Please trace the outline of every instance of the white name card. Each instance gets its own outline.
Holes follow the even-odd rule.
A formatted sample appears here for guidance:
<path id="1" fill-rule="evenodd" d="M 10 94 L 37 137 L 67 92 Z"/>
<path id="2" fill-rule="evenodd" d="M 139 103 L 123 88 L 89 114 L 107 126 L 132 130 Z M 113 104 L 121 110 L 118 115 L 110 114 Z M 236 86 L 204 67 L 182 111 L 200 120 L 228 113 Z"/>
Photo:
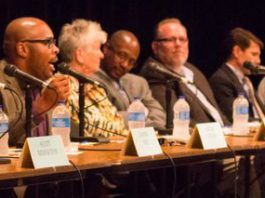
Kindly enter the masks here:
<path id="1" fill-rule="evenodd" d="M 35 137 L 27 138 L 24 144 L 22 152 L 20 159 L 21 167 L 26 168 L 36 168 L 34 169 L 43 168 L 61 166 L 65 166 L 70 164 L 64 150 L 64 148 L 62 140 L 59 136 L 44 136 L 42 137 Z"/>
<path id="2" fill-rule="evenodd" d="M 223 132 L 221 127 L 219 123 L 213 122 L 215 123 L 209 123 L 197 124 L 192 134 L 192 136 L 187 146 L 190 148 L 196 148 L 211 149 L 226 148 L 227 146 Z"/>
<path id="3" fill-rule="evenodd" d="M 148 156 L 153 155 L 162 154 L 162 151 L 159 143 L 154 130 L 153 127 L 149 127 L 145 128 L 139 128 L 131 129 L 131 131 L 128 136 L 124 146 L 123 153 L 125 155 L 136 155 L 141 157 L 142 156 Z"/>

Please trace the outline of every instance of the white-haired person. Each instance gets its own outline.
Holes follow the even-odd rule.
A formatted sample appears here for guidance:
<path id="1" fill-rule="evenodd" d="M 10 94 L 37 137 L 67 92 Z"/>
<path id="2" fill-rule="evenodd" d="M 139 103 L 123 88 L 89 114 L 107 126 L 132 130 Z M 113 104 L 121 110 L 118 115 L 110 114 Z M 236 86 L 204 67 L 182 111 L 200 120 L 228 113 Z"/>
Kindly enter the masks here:
<path id="1" fill-rule="evenodd" d="M 83 19 L 77 19 L 72 22 L 63 26 L 58 39 L 58 45 L 61 51 L 61 58 L 71 69 L 88 77 L 99 70 L 100 62 L 104 55 L 101 50 L 101 45 L 106 42 L 107 37 L 107 33 L 102 30 L 100 24 L 96 22 Z M 108 137 L 117 134 L 127 134 L 123 118 L 118 113 L 117 109 L 112 104 L 107 97 L 107 95 L 104 89 L 98 86 L 91 84 L 85 84 L 85 97 L 84 120 L 84 130 L 85 136 L 101 136 Z M 79 80 L 71 76 L 70 81 L 70 96 L 68 99 L 67 104 L 70 109 L 72 121 L 75 123 L 79 123 L 78 113 L 79 111 Z"/>

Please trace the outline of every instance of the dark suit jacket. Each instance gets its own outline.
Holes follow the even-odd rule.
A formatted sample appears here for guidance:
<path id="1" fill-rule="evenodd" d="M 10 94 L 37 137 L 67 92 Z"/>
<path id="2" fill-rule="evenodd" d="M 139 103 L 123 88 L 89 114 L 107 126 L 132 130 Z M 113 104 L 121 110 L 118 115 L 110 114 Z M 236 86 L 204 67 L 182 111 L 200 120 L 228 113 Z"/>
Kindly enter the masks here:
<path id="1" fill-rule="evenodd" d="M 240 92 L 245 93 L 245 91 L 242 84 L 241 84 L 239 80 L 232 70 L 225 64 L 223 64 L 212 76 L 210 79 L 210 83 L 212 87 L 216 100 L 218 103 L 221 109 L 227 117 L 228 118 L 230 122 L 232 122 L 233 108 L 233 102 Z M 252 107 L 250 101 L 249 102 L 250 106 L 249 104 L 250 110 L 249 108 L 250 115 L 249 119 L 252 120 L 254 119 L 253 114 Z M 262 109 L 263 111 L 264 113 L 264 109 Z"/>
<path id="2" fill-rule="evenodd" d="M 142 69 L 141 74 L 148 80 L 154 96 L 160 103 L 165 110 L 168 104 L 168 117 L 171 127 L 173 122 L 173 108 L 175 101 L 176 103 L 178 95 L 184 95 L 190 106 L 191 125 L 198 123 L 209 122 L 215 121 L 214 120 L 209 113 L 207 109 L 201 102 L 194 93 L 193 94 L 186 85 L 175 80 L 171 81 L 169 77 L 161 73 L 155 71 L 151 65 L 154 64 L 158 65 L 164 68 L 170 72 L 163 64 L 153 58 L 148 58 Z M 215 100 L 213 93 L 209 84 L 204 75 L 194 66 L 188 63 L 184 65 L 191 70 L 194 74 L 194 83 L 199 90 L 204 94 L 207 99 L 219 112 L 225 124 L 230 124 L 226 118 L 220 110 Z M 166 91 L 168 83 L 171 84 L 169 87 L 171 97 L 169 101 L 167 101 L 166 96 Z"/>

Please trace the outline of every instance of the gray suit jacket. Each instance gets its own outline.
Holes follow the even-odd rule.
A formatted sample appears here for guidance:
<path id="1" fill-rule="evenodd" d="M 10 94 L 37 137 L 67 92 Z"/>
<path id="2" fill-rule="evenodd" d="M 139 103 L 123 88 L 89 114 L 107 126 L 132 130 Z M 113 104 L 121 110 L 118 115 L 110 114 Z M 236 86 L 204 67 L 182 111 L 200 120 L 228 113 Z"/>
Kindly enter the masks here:
<path id="1" fill-rule="evenodd" d="M 0 89 L 1 99 L 1 104 L 3 105 L 3 109 L 6 114 L 7 114 L 9 121 L 9 145 L 12 146 L 16 145 L 18 143 L 23 143 L 25 139 L 26 135 L 25 127 L 26 119 L 25 101 L 24 92 L 21 88 L 21 83 L 23 82 L 19 82 L 15 77 L 11 77 L 5 74 L 3 70 L 7 63 L 4 60 L 0 61 L 0 82 L 5 84 L 13 90 L 13 91 L 8 90 L 10 89 Z M 33 130 L 36 126 L 33 119 L 32 120 L 31 127 Z M 50 131 L 50 124 L 49 122 L 48 130 Z M 16 92 L 17 94 L 13 93 Z"/>
<path id="2" fill-rule="evenodd" d="M 120 80 L 120 84 L 122 88 L 126 93 L 129 99 L 130 104 L 136 97 L 140 98 L 147 109 L 148 109 L 149 113 L 146 121 L 146 125 L 161 128 L 165 127 L 165 121 L 166 117 L 163 109 L 159 103 L 153 98 L 152 93 L 146 80 L 139 76 L 132 74 L 127 73 Z M 107 75 L 102 69 L 100 71 L 90 77 L 102 83 L 106 87 L 109 99 L 116 107 L 121 114 L 126 118 L 126 112 L 128 108 L 129 104 L 125 103 L 121 94 L 113 84 L 114 80 Z"/>
<path id="3" fill-rule="evenodd" d="M 25 137 L 25 123 L 26 119 L 25 106 L 24 95 L 19 85 L 19 82 L 13 77 L 8 76 L 3 72 L 4 66 L 5 68 L 6 62 L 1 60 L 0 65 L 0 82 L 1 82 L 12 88 L 18 95 L 18 97 L 12 92 L 10 90 L 6 89 L 0 89 L 1 97 L 4 111 L 7 115 L 9 119 L 9 126 L 11 130 L 9 130 L 9 143 L 10 145 L 14 145 L 18 142 L 23 140 Z M 21 106 L 21 102 L 19 101 L 19 97 L 22 102 L 24 106 Z M 22 110 L 22 115 L 20 119 L 19 117 L 20 113 Z M 14 125 L 16 121 L 17 123 L 18 124 Z"/>

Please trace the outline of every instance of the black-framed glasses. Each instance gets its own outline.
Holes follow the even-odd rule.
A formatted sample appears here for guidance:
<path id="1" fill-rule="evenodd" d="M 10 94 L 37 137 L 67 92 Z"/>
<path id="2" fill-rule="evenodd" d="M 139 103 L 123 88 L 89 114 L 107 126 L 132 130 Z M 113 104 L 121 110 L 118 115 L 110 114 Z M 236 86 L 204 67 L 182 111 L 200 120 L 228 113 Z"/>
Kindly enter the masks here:
<path id="1" fill-rule="evenodd" d="M 108 44 L 108 48 L 118 57 L 120 61 L 124 62 L 128 61 L 130 67 L 131 66 L 132 68 L 137 66 L 137 60 L 136 60 L 133 58 L 129 57 L 129 55 L 125 52 L 121 51 L 117 51 L 112 47 L 109 45 Z"/>
<path id="2" fill-rule="evenodd" d="M 49 38 L 45 39 L 35 39 L 37 40 L 31 39 L 33 40 L 29 39 L 28 39 L 20 41 L 21 42 L 37 43 L 41 43 L 45 45 L 47 45 L 47 46 L 49 49 L 56 45 L 56 39 L 52 38 Z"/>
<path id="3" fill-rule="evenodd" d="M 181 44 L 184 44 L 188 42 L 188 39 L 185 37 L 177 37 L 179 38 L 175 37 L 170 37 L 168 38 L 159 38 L 154 40 L 157 42 L 167 42 L 176 43 L 177 41 Z"/>

